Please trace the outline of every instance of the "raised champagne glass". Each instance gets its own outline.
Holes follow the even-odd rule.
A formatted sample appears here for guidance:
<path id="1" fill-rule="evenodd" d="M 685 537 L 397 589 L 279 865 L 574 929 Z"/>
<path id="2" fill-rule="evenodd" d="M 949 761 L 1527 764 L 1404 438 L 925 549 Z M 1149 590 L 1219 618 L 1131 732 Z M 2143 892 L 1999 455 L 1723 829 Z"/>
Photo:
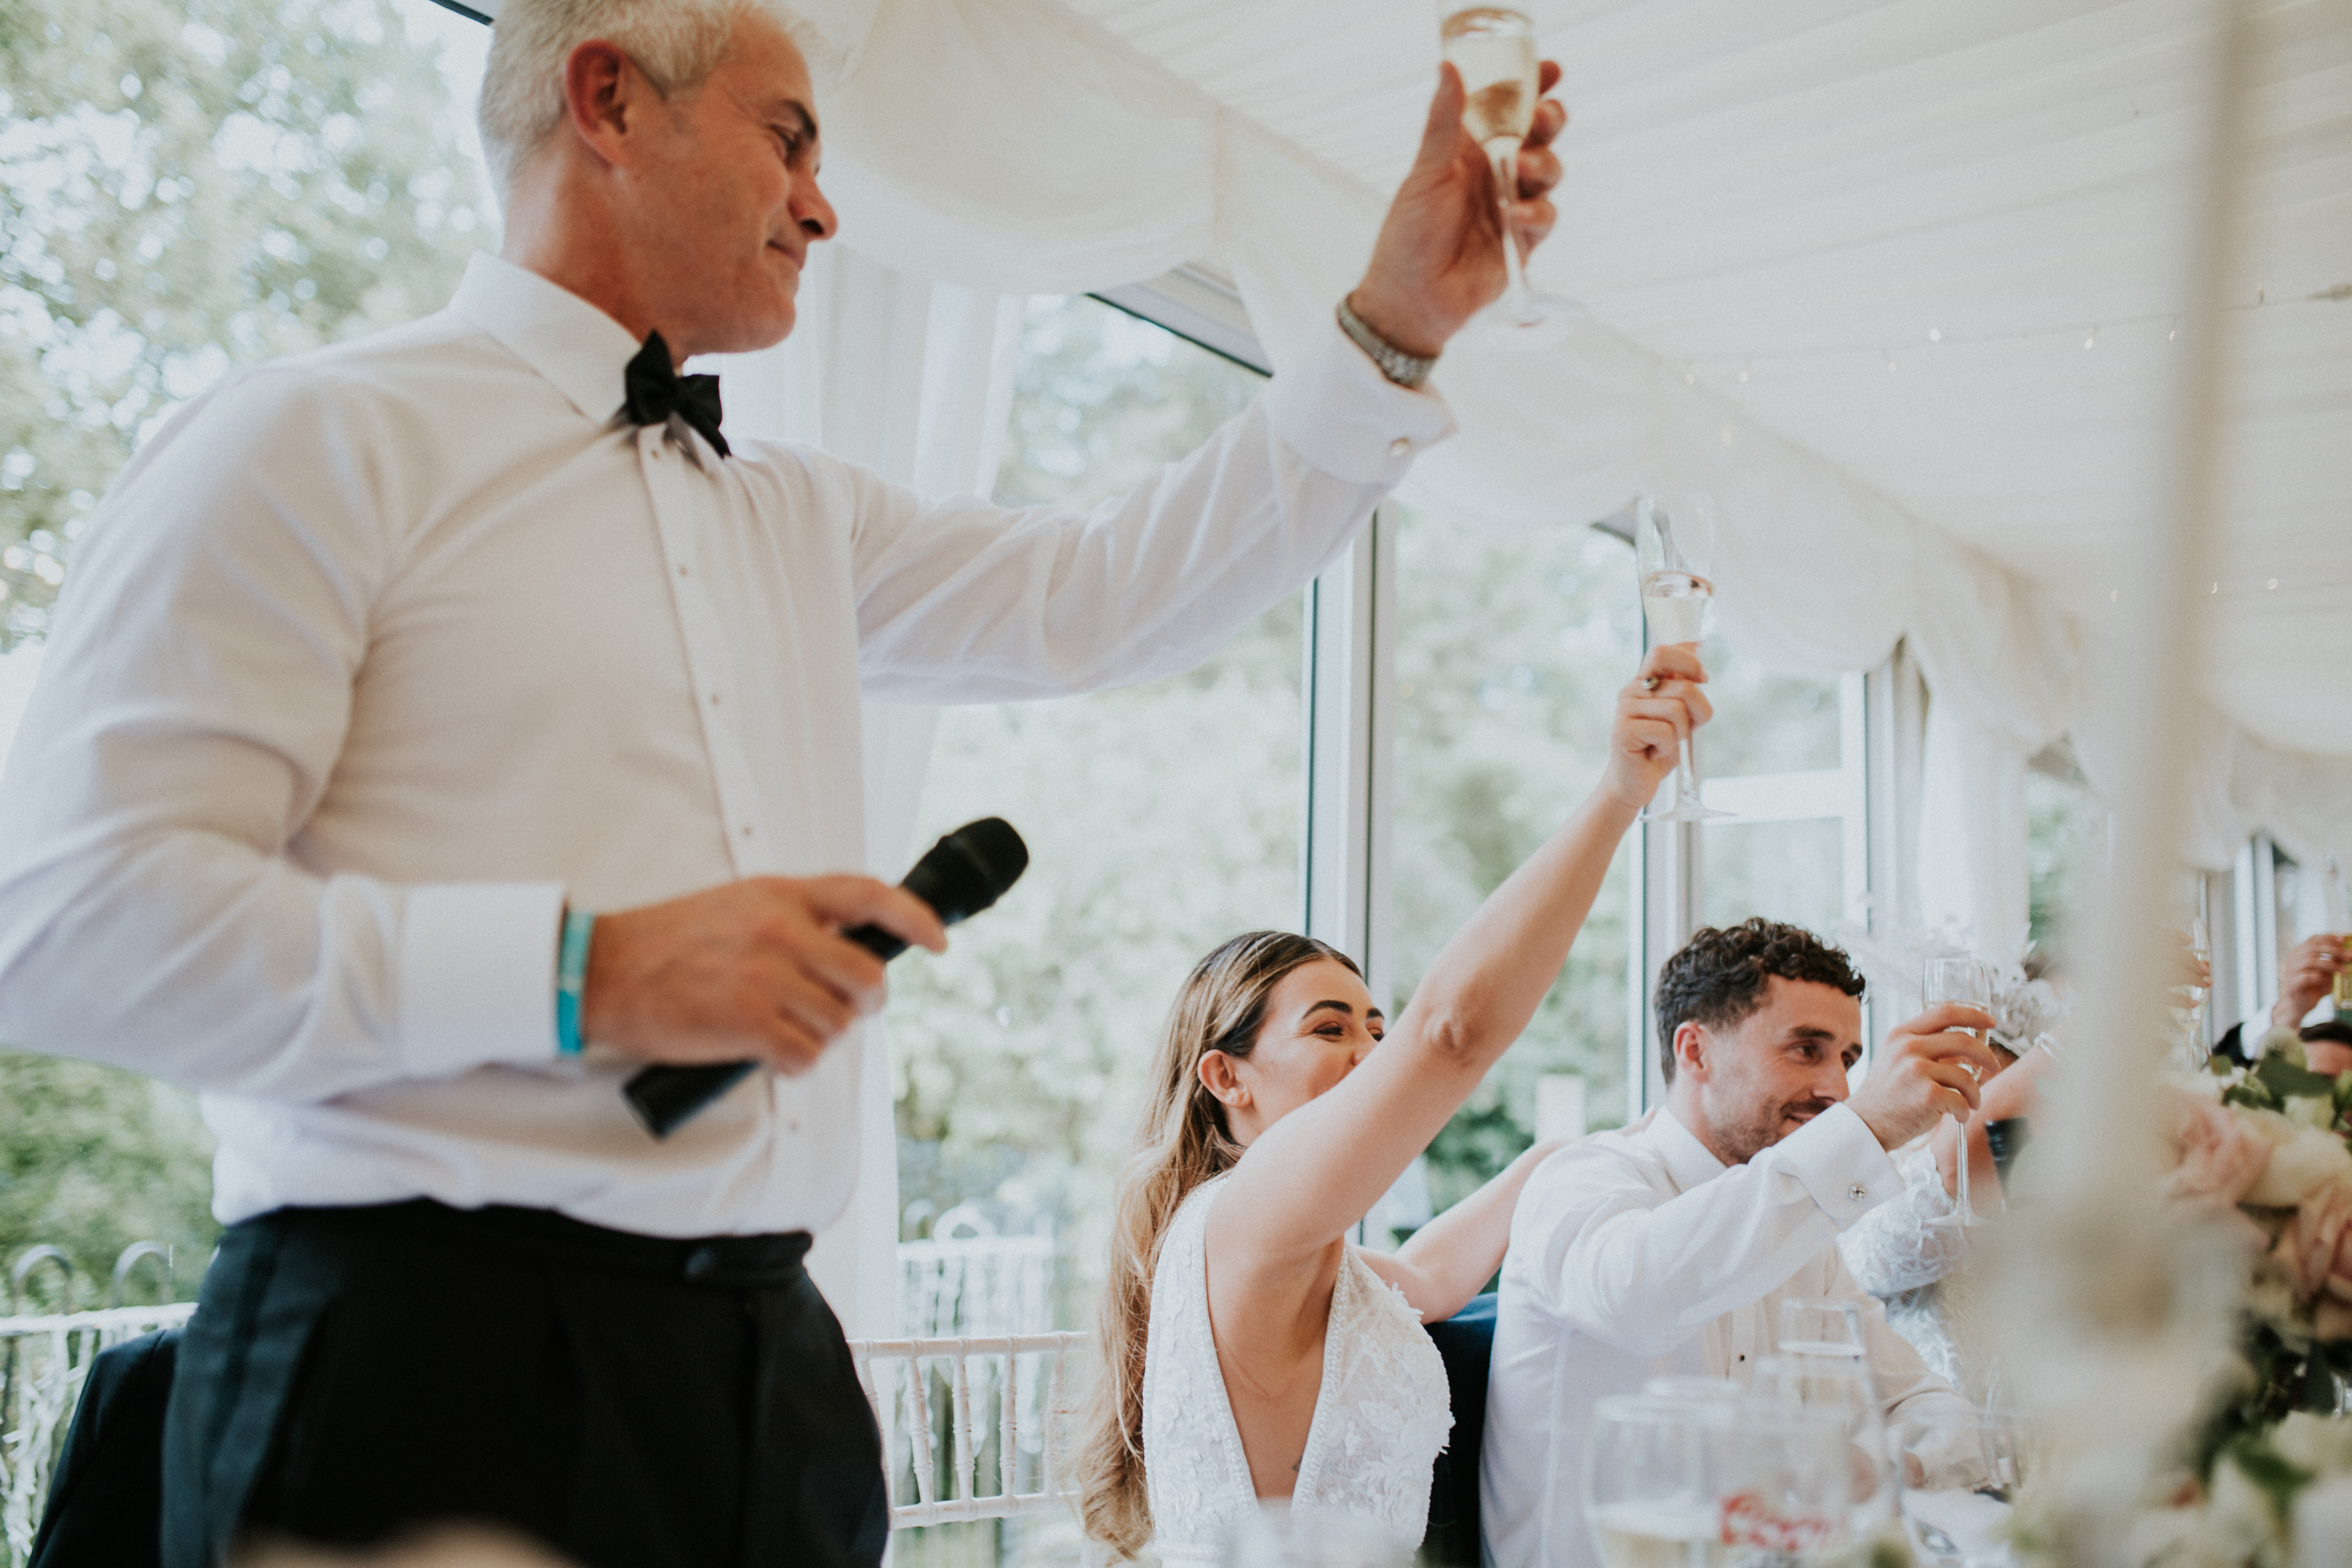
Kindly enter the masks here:
<path id="1" fill-rule="evenodd" d="M 2331 853 L 2325 857 L 2323 893 L 2326 902 L 2325 913 L 2329 931 L 2337 942 L 2352 952 L 2352 910 L 2348 910 L 2345 880 L 2336 857 Z M 2352 1017 L 2352 968 L 2338 971 L 2332 981 L 2331 998 L 2338 1018 Z"/>
<path id="2" fill-rule="evenodd" d="M 1703 637 L 1715 589 L 1700 569 L 1712 542 L 1712 510 L 1700 496 L 1642 498 L 1636 504 L 1635 542 L 1640 588 L 1651 644 L 1677 644 L 1695 649 Z M 1708 807 L 1703 802 L 1690 738 L 1683 737 L 1675 778 L 1675 797 L 1668 808 L 1645 810 L 1641 820 L 1688 822 L 1725 817 L 1733 814 Z"/>
<path id="3" fill-rule="evenodd" d="M 1990 1012 L 1992 1004 L 1995 974 L 1990 963 L 1965 956 L 1928 959 L 1925 964 L 1923 1004 L 1929 1008 L 1947 1004 L 1965 1005 Z M 1965 1121 L 1948 1114 L 1944 1120 L 1958 1131 L 1956 1199 L 1958 1215 L 1963 1225 L 1976 1223 L 1969 1194 L 1969 1152 Z M 1981 1041 L 1989 1039 L 1988 1030 L 1968 1027 L 1956 1030 Z M 1977 1077 L 1977 1068 L 1962 1064 L 1972 1079 Z"/>
<path id="4" fill-rule="evenodd" d="M 1475 6 L 1448 11 L 1441 22 L 1442 54 L 1461 74 L 1465 93 L 1464 125 L 1486 153 L 1497 198 L 1507 279 L 1505 292 L 1491 309 L 1496 319 L 1513 328 L 1530 329 L 1582 314 L 1575 302 L 1530 290 L 1525 279 L 1524 263 L 1507 216 L 1518 191 L 1517 153 L 1531 127 L 1538 99 L 1539 66 L 1533 26 L 1524 13 L 1506 7 Z"/>

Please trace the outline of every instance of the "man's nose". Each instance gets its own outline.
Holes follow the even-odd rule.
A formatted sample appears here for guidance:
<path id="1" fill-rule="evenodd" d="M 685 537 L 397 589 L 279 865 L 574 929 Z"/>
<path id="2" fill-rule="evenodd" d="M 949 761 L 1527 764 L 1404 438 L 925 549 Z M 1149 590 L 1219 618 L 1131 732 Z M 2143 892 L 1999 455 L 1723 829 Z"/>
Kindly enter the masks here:
<path id="1" fill-rule="evenodd" d="M 792 205 L 793 215 L 803 229 L 813 240 L 830 239 L 838 230 L 837 216 L 814 179 L 811 177 L 798 184 Z"/>

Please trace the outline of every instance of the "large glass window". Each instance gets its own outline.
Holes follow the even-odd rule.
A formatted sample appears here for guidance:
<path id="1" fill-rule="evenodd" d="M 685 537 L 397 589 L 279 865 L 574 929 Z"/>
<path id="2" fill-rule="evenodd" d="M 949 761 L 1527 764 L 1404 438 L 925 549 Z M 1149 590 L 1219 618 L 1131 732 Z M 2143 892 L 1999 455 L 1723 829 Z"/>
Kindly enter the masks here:
<path id="1" fill-rule="evenodd" d="M 1699 923 L 1725 926 L 1756 916 L 1795 923 L 1822 933 L 1858 912 L 1848 871 L 1863 871 L 1861 756 L 1847 756 L 1845 680 L 1772 673 L 1719 637 L 1701 645 L 1716 715 L 1697 743 L 1710 804 L 1736 815 L 1706 823 L 1698 834 Z"/>
<path id="2" fill-rule="evenodd" d="M 1621 539 L 1578 527 L 1496 539 L 1400 506 L 1385 514 L 1398 519 L 1393 941 L 1396 1001 L 1403 1005 L 1432 960 L 1486 896 L 1565 820 L 1600 776 L 1616 693 L 1638 666 L 1642 637 L 1631 551 Z M 1496 1172 L 1534 1139 L 1545 1079 L 1580 1079 L 1587 1120 L 1601 1126 L 1623 1120 L 1627 946 L 1633 906 L 1629 852 L 1622 848 L 1564 970 L 1526 1032 L 1433 1145 L 1429 1159 L 1430 1195 L 1440 1211 Z"/>
<path id="3" fill-rule="evenodd" d="M 1188 968 L 1219 942 L 1247 928 L 1297 929 L 1303 805 L 1302 605 L 1295 596 L 1259 617 L 1200 669 L 1142 686 L 1074 698 L 949 710 L 943 716 L 920 816 L 919 844 L 977 816 L 1004 816 L 1031 845 L 1031 869 L 998 908 L 957 931 L 950 956 L 894 971 L 889 1022 L 897 1081 L 902 1195 L 912 1236 L 957 1207 L 984 1228 L 1057 1231 L 1065 1270 L 1055 1325 L 1080 1322 L 1108 1254 L 1109 1195 L 1162 1017 Z M 1191 451 L 1255 395 L 1259 375 L 1091 299 L 1041 298 L 1029 306 L 1010 437 L 994 490 L 1000 501 L 1083 503 L 1124 490 L 1162 462 Z"/>
<path id="4" fill-rule="evenodd" d="M 124 462 L 166 416 L 228 370 L 401 322 L 444 304 L 470 251 L 496 243 L 497 221 L 474 149 L 470 110 L 488 31 L 422 0 L 11 0 L 0 35 L 0 754 L 12 736 L 57 590 L 72 570 L 72 544 Z M 115 1256 L 132 1240 L 156 1238 L 174 1248 L 178 1292 L 190 1292 L 211 1246 L 209 1141 L 184 1092 L 98 1065 L 0 1052 L 0 1264 L 37 1242 L 59 1246 L 75 1263 L 80 1305 L 101 1304 Z M 44 1268 L 34 1278 L 34 1304 L 58 1304 L 62 1277 Z"/>

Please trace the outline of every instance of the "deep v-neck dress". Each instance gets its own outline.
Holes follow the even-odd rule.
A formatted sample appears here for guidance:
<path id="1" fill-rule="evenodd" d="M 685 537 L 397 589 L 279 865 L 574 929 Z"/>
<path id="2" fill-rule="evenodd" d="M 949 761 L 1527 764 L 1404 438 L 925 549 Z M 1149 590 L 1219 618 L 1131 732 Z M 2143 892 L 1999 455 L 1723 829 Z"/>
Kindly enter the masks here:
<path id="1" fill-rule="evenodd" d="M 1338 1272 L 1328 1323 L 1321 1381 L 1291 1503 L 1295 1513 L 1339 1513 L 1415 1546 L 1423 1535 L 1433 1461 L 1453 1425 L 1443 1359 L 1402 1294 L 1379 1278 L 1350 1246 Z M 1224 1177 L 1198 1187 L 1181 1206 L 1164 1238 L 1153 1279 L 1143 1395 L 1144 1462 L 1157 1552 L 1168 1567 L 1220 1563 L 1231 1533 L 1258 1504 L 1214 1347 L 1206 1289 L 1204 1227 Z"/>

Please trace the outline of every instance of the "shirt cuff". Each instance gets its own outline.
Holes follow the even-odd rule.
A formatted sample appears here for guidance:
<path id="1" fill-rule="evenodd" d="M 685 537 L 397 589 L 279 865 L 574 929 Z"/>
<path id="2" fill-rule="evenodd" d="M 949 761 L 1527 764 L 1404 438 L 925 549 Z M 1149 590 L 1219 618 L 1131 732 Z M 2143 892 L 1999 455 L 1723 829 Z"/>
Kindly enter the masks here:
<path id="1" fill-rule="evenodd" d="M 539 1063 L 555 1058 L 554 968 L 565 890 L 562 883 L 420 884 L 407 889 L 401 933 L 396 996 L 400 1051 L 415 1078 L 447 1078 L 492 1063 Z"/>
<path id="2" fill-rule="evenodd" d="M 1843 1230 L 1874 1207 L 1902 1194 L 1906 1186 L 1901 1173 L 1869 1126 L 1849 1107 L 1842 1103 L 1832 1107 L 1773 1147 L 1820 1208 Z"/>
<path id="3" fill-rule="evenodd" d="M 1333 320 L 1327 321 L 1300 360 L 1277 373 L 1265 395 L 1268 422 L 1277 438 L 1318 469 L 1353 484 L 1392 486 L 1402 479 L 1415 455 L 1453 433 L 1455 427 L 1444 400 L 1433 391 L 1406 389 L 1389 381 Z"/>

